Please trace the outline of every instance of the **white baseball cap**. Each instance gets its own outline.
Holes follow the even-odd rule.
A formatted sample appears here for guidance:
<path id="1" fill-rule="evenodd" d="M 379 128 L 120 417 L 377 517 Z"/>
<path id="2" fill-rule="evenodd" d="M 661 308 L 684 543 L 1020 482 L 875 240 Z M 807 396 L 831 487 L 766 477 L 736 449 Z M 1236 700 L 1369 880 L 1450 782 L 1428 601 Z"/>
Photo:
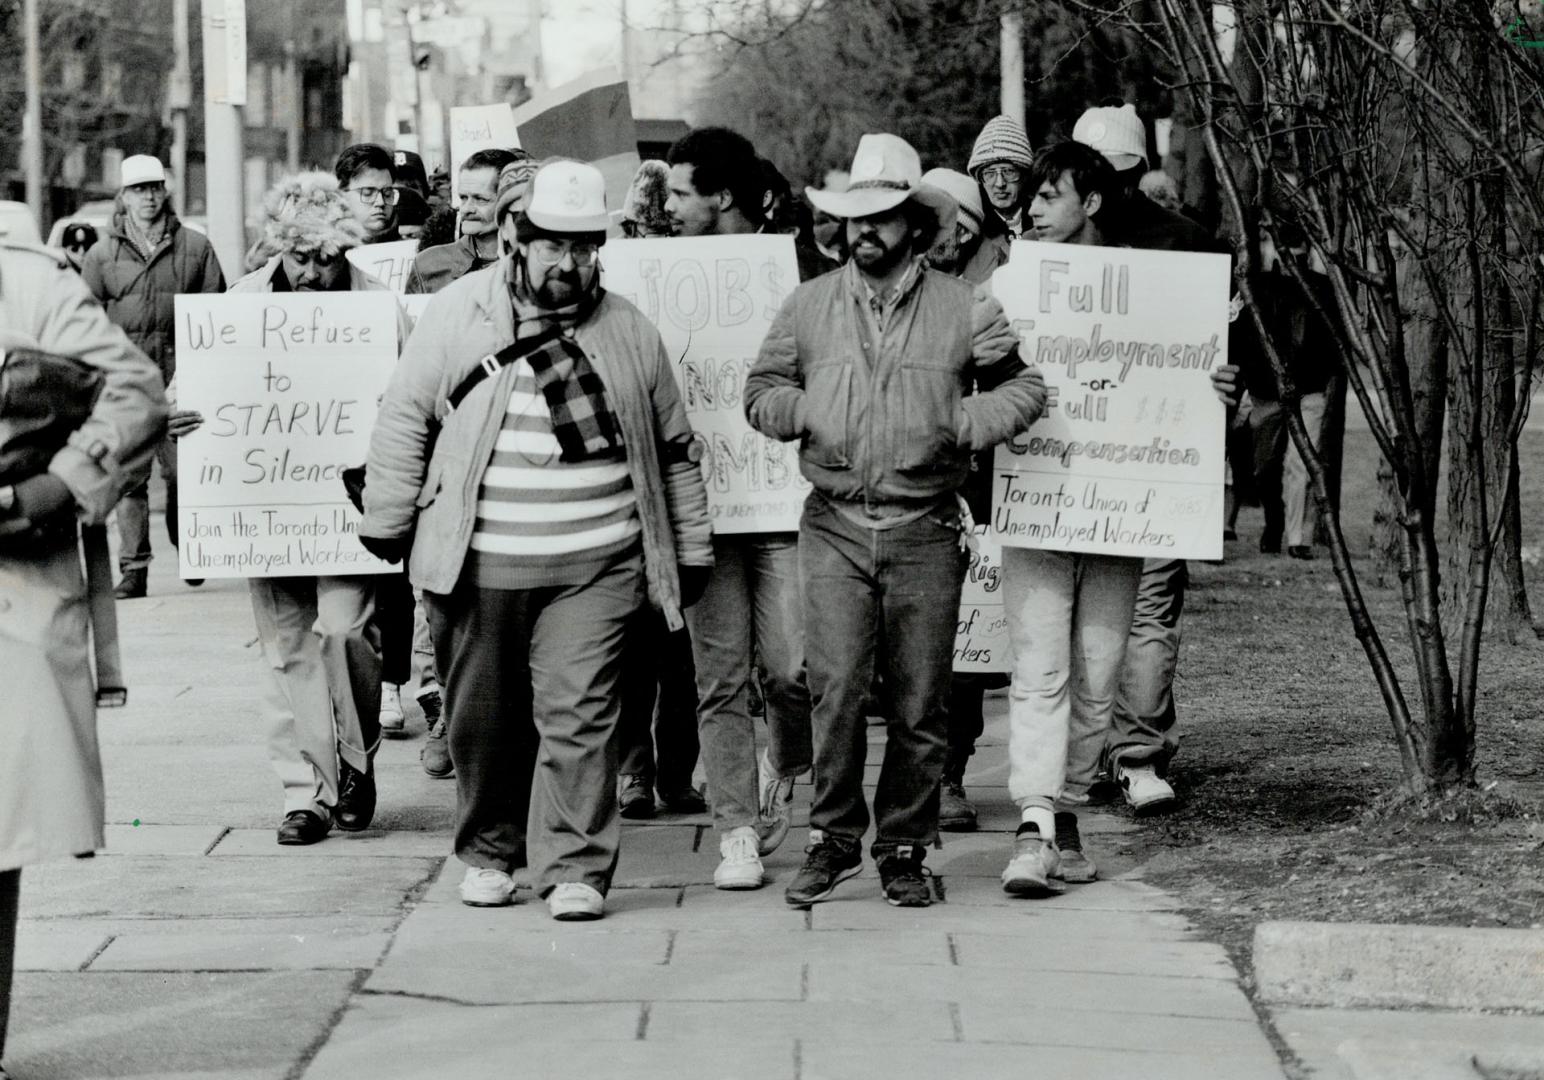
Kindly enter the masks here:
<path id="1" fill-rule="evenodd" d="M 166 181 L 165 169 L 159 159 L 150 155 L 135 155 L 123 159 L 121 166 L 121 187 L 126 188 L 133 185 Z"/>
<path id="2" fill-rule="evenodd" d="M 1083 113 L 1074 126 L 1072 138 L 1100 152 L 1117 171 L 1123 171 L 1140 163 L 1145 165 L 1147 161 L 1147 147 L 1146 130 L 1133 104 L 1128 103 L 1117 107 L 1106 106 L 1090 108 Z"/>
<path id="3" fill-rule="evenodd" d="M 561 160 L 548 163 L 537 170 L 531 181 L 523 212 L 529 222 L 542 230 L 561 233 L 590 233 L 606 231 L 610 224 L 605 201 L 605 179 L 600 170 L 592 165 L 575 161 Z"/>

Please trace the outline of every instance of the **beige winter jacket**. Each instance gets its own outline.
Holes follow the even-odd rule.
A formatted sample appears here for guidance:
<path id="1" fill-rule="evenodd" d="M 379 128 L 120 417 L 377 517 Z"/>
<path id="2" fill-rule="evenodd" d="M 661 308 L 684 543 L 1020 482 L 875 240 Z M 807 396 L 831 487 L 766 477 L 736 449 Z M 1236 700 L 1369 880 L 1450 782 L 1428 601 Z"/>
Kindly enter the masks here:
<path id="1" fill-rule="evenodd" d="M 77 549 L 66 546 L 26 559 L 0 557 L 0 670 L 5 673 L 5 694 L 0 696 L 0 872 L 60 856 L 92 852 L 103 845 L 105 796 L 96 735 L 95 682 L 91 665 L 86 593 Z M 147 476 L 153 448 L 164 428 L 166 411 L 160 372 L 108 318 L 77 275 L 49 252 L 0 242 L 0 350 L 27 347 L 76 358 L 105 372 L 105 384 L 91 415 L 53 459 L 48 469 L 71 490 L 83 523 L 101 523 L 123 492 Z M 5 441 L 4 420 L 0 418 L 0 444 Z"/>

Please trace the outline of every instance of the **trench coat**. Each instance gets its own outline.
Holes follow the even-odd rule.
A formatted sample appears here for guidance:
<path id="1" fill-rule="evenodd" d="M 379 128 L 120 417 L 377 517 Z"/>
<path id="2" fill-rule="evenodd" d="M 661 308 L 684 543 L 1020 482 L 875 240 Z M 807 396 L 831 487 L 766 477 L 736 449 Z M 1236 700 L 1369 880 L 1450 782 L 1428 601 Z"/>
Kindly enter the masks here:
<path id="1" fill-rule="evenodd" d="M 98 747 L 87 595 L 78 545 L 65 543 L 21 557 L 0 554 L 0 672 L 4 672 L 4 693 L 0 695 L 0 873 L 48 859 L 92 852 L 104 845 L 105 792 Z M 148 476 L 154 447 L 164 430 L 167 412 L 159 370 L 109 319 L 69 264 L 43 250 L 0 242 L 0 351 L 28 347 L 73 357 L 102 370 L 106 381 L 90 416 L 53 458 L 47 469 L 70 489 L 82 524 L 100 524 L 124 492 Z M 0 446 L 7 436 L 4 417 L 0 417 Z"/>

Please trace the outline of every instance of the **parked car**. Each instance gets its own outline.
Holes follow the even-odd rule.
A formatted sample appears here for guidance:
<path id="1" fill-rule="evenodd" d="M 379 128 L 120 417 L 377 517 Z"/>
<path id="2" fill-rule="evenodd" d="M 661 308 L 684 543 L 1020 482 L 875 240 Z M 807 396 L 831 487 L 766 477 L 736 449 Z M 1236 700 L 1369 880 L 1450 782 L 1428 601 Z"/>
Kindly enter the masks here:
<path id="1" fill-rule="evenodd" d="M 0 200 L 0 234 L 12 242 L 36 244 L 40 243 L 40 235 L 38 227 L 26 203 Z"/>

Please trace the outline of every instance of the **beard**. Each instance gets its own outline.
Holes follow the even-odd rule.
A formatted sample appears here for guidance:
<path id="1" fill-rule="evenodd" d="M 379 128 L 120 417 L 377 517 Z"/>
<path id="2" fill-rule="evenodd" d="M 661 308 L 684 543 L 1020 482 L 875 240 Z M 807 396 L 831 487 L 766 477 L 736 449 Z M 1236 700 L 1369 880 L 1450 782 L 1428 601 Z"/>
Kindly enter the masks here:
<path id="1" fill-rule="evenodd" d="M 893 248 L 886 245 L 875 233 L 863 233 L 854 241 L 851 257 L 861 270 L 875 277 L 882 277 L 902 262 L 910 253 L 909 244 Z"/>
<path id="2" fill-rule="evenodd" d="M 553 270 L 532 292 L 538 303 L 549 308 L 559 308 L 573 304 L 581 297 L 585 290 L 583 279 L 577 270 L 565 272 Z"/>

